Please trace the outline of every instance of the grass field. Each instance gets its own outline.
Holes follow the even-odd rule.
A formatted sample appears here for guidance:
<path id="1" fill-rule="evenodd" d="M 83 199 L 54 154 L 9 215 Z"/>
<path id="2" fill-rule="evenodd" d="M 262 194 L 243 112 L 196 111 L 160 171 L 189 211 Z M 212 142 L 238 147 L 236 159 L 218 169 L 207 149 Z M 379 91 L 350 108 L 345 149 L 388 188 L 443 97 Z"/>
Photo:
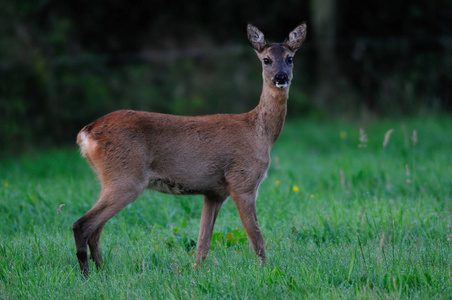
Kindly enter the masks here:
<path id="1" fill-rule="evenodd" d="M 111 220 L 105 228 L 100 242 L 106 266 L 98 272 L 92 263 L 90 279 L 85 280 L 80 276 L 71 228 L 73 222 L 85 213 L 97 199 L 99 185 L 88 165 L 79 155 L 76 148 L 53 150 L 0 161 L 0 299 L 62 299 L 66 298 L 115 299 L 172 299 L 225 298 L 229 299 L 284 298 L 430 298 L 447 299 L 452 297 L 452 228 L 452 120 L 446 116 L 402 120 L 370 121 L 365 124 L 334 121 L 288 121 L 272 153 L 272 165 L 260 189 L 257 204 L 258 216 L 267 245 L 268 263 L 262 268 L 249 245 L 233 201 L 226 201 L 217 220 L 212 248 L 204 265 L 195 268 L 194 246 L 198 232 L 202 203 L 201 196 L 179 197 L 148 191 Z M 383 144 L 386 132 L 389 139 L 384 148 Z"/>

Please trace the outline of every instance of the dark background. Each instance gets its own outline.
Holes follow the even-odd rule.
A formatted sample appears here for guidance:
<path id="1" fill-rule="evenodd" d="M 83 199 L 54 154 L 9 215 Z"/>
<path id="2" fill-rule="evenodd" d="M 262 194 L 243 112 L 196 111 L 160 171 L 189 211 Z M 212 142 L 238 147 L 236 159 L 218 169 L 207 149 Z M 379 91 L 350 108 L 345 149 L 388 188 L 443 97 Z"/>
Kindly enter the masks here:
<path id="1" fill-rule="evenodd" d="M 305 20 L 308 25 L 308 38 L 295 57 L 294 81 L 291 87 L 288 117 L 336 117 L 354 119 L 383 116 L 388 117 L 450 112 L 452 108 L 451 92 L 452 74 L 452 0 L 390 1 L 386 0 L 250 1 L 223 0 L 215 1 L 149 1 L 135 3 L 115 0 L 105 1 L 0 1 L 0 152 L 22 151 L 34 148 L 73 143 L 78 130 L 91 121 L 111 111 L 124 108 L 190 115 L 213 113 L 242 113 L 257 105 L 262 84 L 260 64 L 246 39 L 246 22 L 251 21 L 263 31 L 270 42 L 282 42 L 293 27 Z"/>

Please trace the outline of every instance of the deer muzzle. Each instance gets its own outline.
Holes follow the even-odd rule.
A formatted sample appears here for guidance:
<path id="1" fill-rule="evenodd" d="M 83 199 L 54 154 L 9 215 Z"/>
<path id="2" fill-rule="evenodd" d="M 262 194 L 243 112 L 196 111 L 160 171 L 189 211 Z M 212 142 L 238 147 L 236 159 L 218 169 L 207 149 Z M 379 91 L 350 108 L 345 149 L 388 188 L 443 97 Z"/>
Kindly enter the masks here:
<path id="1" fill-rule="evenodd" d="M 285 88 L 288 86 L 289 80 L 288 75 L 284 72 L 280 72 L 276 74 L 273 80 L 273 82 L 276 86 L 278 88 L 283 89 L 281 88 Z"/>

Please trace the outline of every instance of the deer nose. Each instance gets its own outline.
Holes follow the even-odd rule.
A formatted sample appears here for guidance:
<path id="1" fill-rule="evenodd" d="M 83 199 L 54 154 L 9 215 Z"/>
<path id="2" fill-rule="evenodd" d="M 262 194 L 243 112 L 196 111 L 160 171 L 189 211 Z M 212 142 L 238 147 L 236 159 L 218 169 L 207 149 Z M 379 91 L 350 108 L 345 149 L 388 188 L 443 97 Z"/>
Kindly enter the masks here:
<path id="1" fill-rule="evenodd" d="M 288 82 L 288 75 L 284 72 L 280 72 L 275 75 L 275 81 L 278 83 L 283 84 Z"/>
<path id="2" fill-rule="evenodd" d="M 276 74 L 273 81 L 277 88 L 286 88 L 288 85 L 289 80 L 288 75 L 284 72 L 280 72 Z"/>

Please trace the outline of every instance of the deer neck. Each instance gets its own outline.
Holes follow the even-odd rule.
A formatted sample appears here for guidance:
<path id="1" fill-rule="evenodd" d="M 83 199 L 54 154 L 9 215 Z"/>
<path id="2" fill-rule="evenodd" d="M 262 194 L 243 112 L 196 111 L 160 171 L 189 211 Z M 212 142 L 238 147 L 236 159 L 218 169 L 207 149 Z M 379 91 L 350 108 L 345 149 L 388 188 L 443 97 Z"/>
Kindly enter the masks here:
<path id="1" fill-rule="evenodd" d="M 274 144 L 280 135 L 283 127 L 287 110 L 288 88 L 282 90 L 274 87 L 271 87 L 264 83 L 260 101 L 255 110 L 257 127 L 259 136 L 262 136 L 265 140 L 270 142 L 270 147 Z"/>

